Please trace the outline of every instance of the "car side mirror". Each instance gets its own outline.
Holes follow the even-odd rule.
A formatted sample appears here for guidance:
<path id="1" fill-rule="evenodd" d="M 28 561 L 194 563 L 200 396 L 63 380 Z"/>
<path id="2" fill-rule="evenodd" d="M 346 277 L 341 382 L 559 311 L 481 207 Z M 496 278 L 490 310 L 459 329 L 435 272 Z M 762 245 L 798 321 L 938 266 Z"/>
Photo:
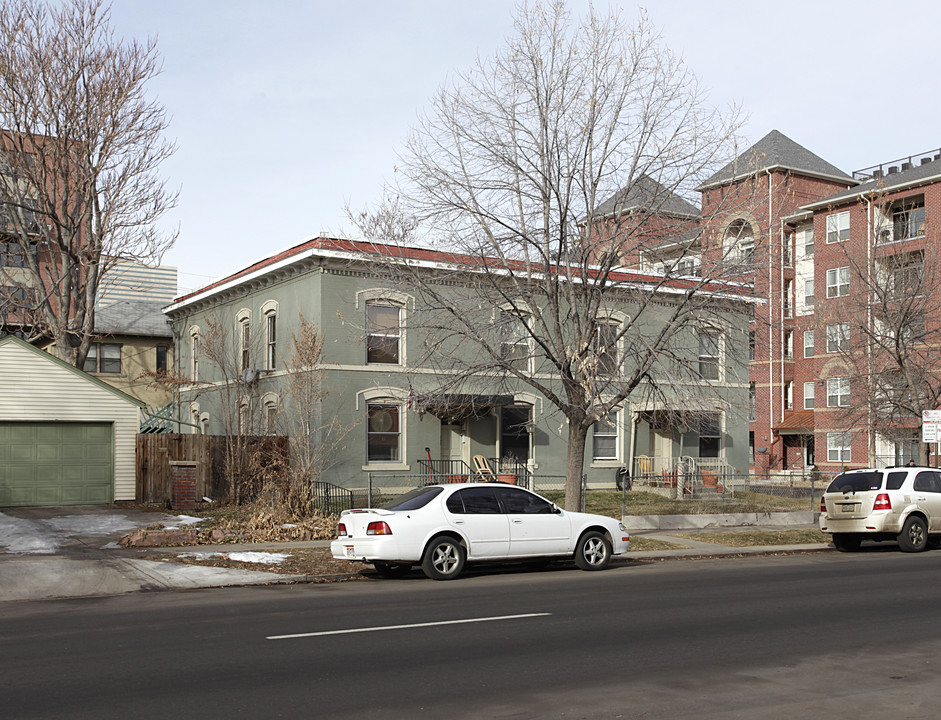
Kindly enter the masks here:
<path id="1" fill-rule="evenodd" d="M 551 506 L 551 512 L 554 514 L 562 514 L 562 509 L 557 505 L 553 503 Z"/>

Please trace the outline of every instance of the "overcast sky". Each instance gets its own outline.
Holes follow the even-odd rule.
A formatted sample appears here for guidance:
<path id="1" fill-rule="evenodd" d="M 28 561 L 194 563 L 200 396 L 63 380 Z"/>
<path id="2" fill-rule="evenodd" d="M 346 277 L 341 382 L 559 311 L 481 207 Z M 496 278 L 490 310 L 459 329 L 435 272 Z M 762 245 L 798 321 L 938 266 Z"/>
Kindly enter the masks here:
<path id="1" fill-rule="evenodd" d="M 343 210 L 347 203 L 358 209 L 377 200 L 410 125 L 448 74 L 501 47 L 512 30 L 514 3 L 507 0 L 358 0 L 115 0 L 111 18 L 119 35 L 157 38 L 165 69 L 151 88 L 173 115 L 169 135 L 179 144 L 176 156 L 163 167 L 171 185 L 181 190 L 179 208 L 166 217 L 166 226 L 181 228 L 178 242 L 163 261 L 179 268 L 181 294 L 320 232 L 350 230 Z M 868 0 L 767 3 L 726 0 L 652 0 L 644 5 L 668 46 L 687 60 L 718 107 L 739 102 L 749 117 L 744 134 L 753 143 L 775 128 L 847 172 L 941 146 L 938 75 L 941 50 L 934 37 L 941 24 L 941 2 L 898 0 L 890 4 Z M 580 15 L 588 5 L 587 0 L 571 0 L 570 7 Z M 612 2 L 631 18 L 639 6 Z"/>

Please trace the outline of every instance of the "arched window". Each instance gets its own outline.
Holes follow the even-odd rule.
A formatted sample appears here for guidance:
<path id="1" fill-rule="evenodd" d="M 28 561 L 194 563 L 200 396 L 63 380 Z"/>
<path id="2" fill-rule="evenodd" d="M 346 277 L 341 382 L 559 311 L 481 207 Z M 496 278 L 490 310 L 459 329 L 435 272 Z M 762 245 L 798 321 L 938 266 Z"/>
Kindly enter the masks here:
<path id="1" fill-rule="evenodd" d="M 724 254 L 728 263 L 751 267 L 754 261 L 754 250 L 755 244 L 753 227 L 745 219 L 737 219 L 730 224 L 726 231 L 724 239 Z"/>

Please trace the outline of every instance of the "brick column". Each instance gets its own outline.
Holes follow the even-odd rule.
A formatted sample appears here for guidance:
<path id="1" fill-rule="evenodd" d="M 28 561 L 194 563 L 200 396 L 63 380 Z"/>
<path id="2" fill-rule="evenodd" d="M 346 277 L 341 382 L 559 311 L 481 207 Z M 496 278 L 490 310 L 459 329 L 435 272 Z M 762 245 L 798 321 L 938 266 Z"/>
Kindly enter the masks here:
<path id="1" fill-rule="evenodd" d="M 184 511 L 195 511 L 197 468 L 199 463 L 192 461 L 170 461 L 171 497 L 171 506 L 173 510 Z"/>

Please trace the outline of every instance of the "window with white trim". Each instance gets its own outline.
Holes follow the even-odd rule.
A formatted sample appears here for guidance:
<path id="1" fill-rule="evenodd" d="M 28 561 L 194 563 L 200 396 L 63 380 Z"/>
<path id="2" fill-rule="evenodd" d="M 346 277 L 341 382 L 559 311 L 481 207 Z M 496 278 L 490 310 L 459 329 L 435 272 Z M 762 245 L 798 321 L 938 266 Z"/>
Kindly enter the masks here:
<path id="1" fill-rule="evenodd" d="M 593 347 L 597 360 L 597 371 L 598 375 L 612 376 L 617 374 L 619 365 L 618 346 L 618 336 L 620 332 L 620 325 L 616 323 L 599 321 L 595 323 L 593 339 Z"/>
<path id="2" fill-rule="evenodd" d="M 835 323 L 833 324 L 828 324 L 826 328 L 827 342 L 827 353 L 843 352 L 849 350 L 849 331 L 850 333 L 849 323 Z"/>
<path id="3" fill-rule="evenodd" d="M 845 267 L 835 268 L 827 270 L 827 298 L 831 298 L 849 295 L 849 285 L 850 281 L 849 266 Z"/>
<path id="4" fill-rule="evenodd" d="M 785 381 L 783 397 L 785 411 L 786 410 L 793 410 L 793 395 L 794 385 L 792 381 Z"/>
<path id="5" fill-rule="evenodd" d="M 805 410 L 814 408 L 815 384 L 812 380 L 803 384 L 803 398 L 804 396 L 803 406 Z"/>
<path id="6" fill-rule="evenodd" d="M 785 330 L 783 340 L 783 350 L 785 359 L 793 359 L 794 353 L 794 334 L 793 330 Z"/>
<path id="7" fill-rule="evenodd" d="M 191 373 L 193 382 L 197 382 L 199 379 L 199 370 L 200 348 L 199 332 L 198 328 L 191 329 Z"/>
<path id="8" fill-rule="evenodd" d="M 893 241 L 899 241 L 924 236 L 925 220 L 925 204 L 923 195 L 897 202 L 892 208 Z"/>
<path id="9" fill-rule="evenodd" d="M 803 255 L 806 257 L 814 254 L 814 231 L 812 227 L 803 230 Z"/>
<path id="10" fill-rule="evenodd" d="M 851 433 L 847 432 L 827 432 L 827 457 L 829 463 L 851 462 Z"/>
<path id="11" fill-rule="evenodd" d="M 120 374 L 122 370 L 122 345 L 113 343 L 90 343 L 83 369 L 87 373 Z"/>
<path id="12" fill-rule="evenodd" d="M 250 350 L 251 352 L 251 322 L 249 316 L 240 318 L 238 327 L 239 333 L 240 365 L 240 370 L 245 371 L 251 367 Z"/>
<path id="13" fill-rule="evenodd" d="M 400 462 L 402 456 L 401 447 L 401 404 L 385 401 L 377 401 L 367 403 L 367 425 L 366 429 L 367 443 L 366 453 L 367 463 Z"/>
<path id="14" fill-rule="evenodd" d="M 269 311 L 265 316 L 265 354 L 266 364 L 265 366 L 267 370 L 275 370 L 277 366 L 277 313 L 274 311 Z"/>
<path id="15" fill-rule="evenodd" d="M 810 308 L 814 306 L 814 278 L 804 280 L 804 305 L 806 308 Z"/>
<path id="16" fill-rule="evenodd" d="M 808 331 L 804 331 L 803 336 L 803 354 L 804 358 L 809 358 L 814 356 L 815 350 L 815 337 L 813 329 Z"/>
<path id="17" fill-rule="evenodd" d="M 842 242 L 850 238 L 850 215 L 849 211 L 840 212 L 828 215 L 826 220 L 827 226 L 827 236 L 826 243 L 831 243 Z"/>
<path id="18" fill-rule="evenodd" d="M 721 454 L 721 415 L 718 413 L 704 413 L 701 421 L 701 425 L 699 429 L 699 458 L 718 458 Z"/>
<path id="19" fill-rule="evenodd" d="M 368 364 L 385 364 L 396 365 L 401 364 L 401 307 L 393 304 L 374 301 L 368 301 L 366 305 L 366 327 L 367 335 L 366 360 Z"/>
<path id="20" fill-rule="evenodd" d="M 784 317 L 789 318 L 793 316 L 793 281 L 789 279 L 784 280 L 783 295 L 783 311 Z"/>
<path id="21" fill-rule="evenodd" d="M 755 383 L 751 382 L 749 385 L 749 407 L 750 411 L 749 416 L 749 421 L 757 421 L 757 392 Z"/>
<path id="22" fill-rule="evenodd" d="M 500 349 L 501 359 L 509 365 L 521 371 L 527 371 L 530 366 L 530 358 L 531 352 L 530 337 L 523 318 L 510 312 L 503 311 L 500 315 Z"/>
<path id="23" fill-rule="evenodd" d="M 705 380 L 720 380 L 720 335 L 713 331 L 700 331 L 698 338 L 698 369 L 699 377 Z"/>
<path id="24" fill-rule="evenodd" d="M 618 460 L 619 452 L 617 412 L 612 412 L 605 417 L 595 422 L 592 427 L 592 460 Z"/>
<path id="25" fill-rule="evenodd" d="M 843 377 L 827 378 L 827 407 L 848 407 L 850 403 L 850 385 L 849 378 Z"/>

